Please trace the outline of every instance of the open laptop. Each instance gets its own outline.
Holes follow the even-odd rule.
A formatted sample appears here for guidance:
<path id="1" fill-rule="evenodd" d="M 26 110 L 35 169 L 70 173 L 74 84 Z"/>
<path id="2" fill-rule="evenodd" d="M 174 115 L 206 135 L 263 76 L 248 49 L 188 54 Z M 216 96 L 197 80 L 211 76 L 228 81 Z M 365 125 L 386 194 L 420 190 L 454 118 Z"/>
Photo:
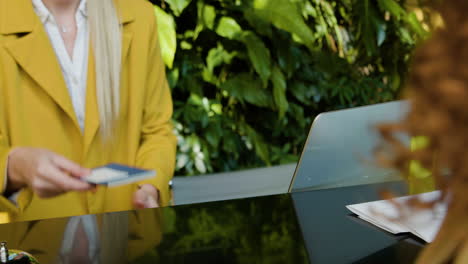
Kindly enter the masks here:
<path id="1" fill-rule="evenodd" d="M 268 195 L 281 194 L 293 191 L 328 188 L 384 181 L 390 181 L 398 178 L 397 174 L 385 169 L 365 165 L 372 162 L 372 150 L 380 141 L 373 128 L 375 124 L 384 121 L 397 121 L 401 119 L 408 109 L 407 102 L 399 101 L 324 113 L 316 117 L 311 128 L 299 162 L 298 164 L 288 164 L 267 168 L 199 176 L 195 177 L 174 177 L 174 201 L 177 205 L 243 198 Z"/>
<path id="2" fill-rule="evenodd" d="M 367 225 L 358 223 L 349 217 L 345 205 L 379 199 L 375 189 L 357 185 L 381 182 L 385 182 L 385 188 L 399 193 L 404 189 L 402 182 L 390 182 L 401 180 L 397 172 L 389 169 L 380 168 L 374 165 L 373 154 L 375 147 L 382 142 L 375 129 L 375 125 L 384 122 L 398 122 L 405 116 L 409 108 L 408 102 L 402 101 L 392 102 L 323 113 L 317 116 L 312 125 L 299 162 L 289 186 L 298 220 L 308 253 L 310 263 L 372 263 L 372 256 L 376 254 L 387 254 L 386 258 L 380 255 L 379 261 L 394 256 L 400 252 L 406 252 L 411 249 L 409 258 L 415 255 L 418 249 L 409 248 L 404 238 L 378 231 Z M 331 188 L 353 185 L 354 187 L 335 189 Z M 306 192 L 306 190 L 328 189 L 315 192 Z M 341 254 L 335 254 L 333 248 L 338 248 Z M 409 139 L 401 138 L 409 143 Z"/>
<path id="3" fill-rule="evenodd" d="M 289 186 L 289 192 L 339 187 L 397 180 L 400 179 L 396 171 L 378 167 L 374 164 L 373 153 L 376 147 L 382 141 L 375 129 L 376 125 L 383 122 L 396 122 L 401 121 L 408 111 L 409 106 L 407 101 L 396 101 L 392 102 L 323 113 L 317 116 L 312 125 L 300 159 Z M 408 137 L 403 139 L 409 143 Z"/>

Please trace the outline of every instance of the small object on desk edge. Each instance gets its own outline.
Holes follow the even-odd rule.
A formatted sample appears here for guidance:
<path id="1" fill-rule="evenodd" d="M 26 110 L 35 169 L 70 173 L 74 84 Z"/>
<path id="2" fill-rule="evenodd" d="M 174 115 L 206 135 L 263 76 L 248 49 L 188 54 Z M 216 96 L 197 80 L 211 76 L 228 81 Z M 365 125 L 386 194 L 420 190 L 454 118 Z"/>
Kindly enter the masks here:
<path id="1" fill-rule="evenodd" d="M 0 247 L 0 263 L 5 264 L 8 262 L 8 249 L 6 245 L 6 242 L 1 242 Z"/>

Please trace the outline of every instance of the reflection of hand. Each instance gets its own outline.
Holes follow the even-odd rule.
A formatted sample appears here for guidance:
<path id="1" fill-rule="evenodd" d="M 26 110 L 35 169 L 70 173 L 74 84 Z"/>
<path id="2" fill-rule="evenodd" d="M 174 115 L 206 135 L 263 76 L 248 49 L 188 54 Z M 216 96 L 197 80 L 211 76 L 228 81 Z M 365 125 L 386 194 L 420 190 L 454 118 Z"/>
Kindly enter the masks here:
<path id="1" fill-rule="evenodd" d="M 159 207 L 158 199 L 159 197 L 159 192 L 154 186 L 150 184 L 146 184 L 139 186 L 139 189 L 134 193 L 133 202 L 134 207 L 138 209 Z"/>
<path id="2" fill-rule="evenodd" d="M 83 167 L 59 155 L 45 149 L 25 147 L 20 147 L 15 149 L 10 153 L 8 161 L 7 178 L 7 192 L 14 192 L 24 187 L 29 186 L 40 198 L 50 198 L 71 191 L 84 191 L 92 189 L 93 186 L 79 179 L 89 174 L 90 170 Z"/>

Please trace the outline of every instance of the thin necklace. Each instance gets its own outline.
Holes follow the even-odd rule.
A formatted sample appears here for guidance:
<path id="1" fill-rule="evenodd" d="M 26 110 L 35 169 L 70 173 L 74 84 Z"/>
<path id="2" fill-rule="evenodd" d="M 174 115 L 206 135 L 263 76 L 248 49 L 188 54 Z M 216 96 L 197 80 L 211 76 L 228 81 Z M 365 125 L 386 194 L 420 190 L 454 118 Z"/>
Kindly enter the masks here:
<path id="1" fill-rule="evenodd" d="M 68 29 L 71 28 L 63 25 L 61 25 L 57 23 L 58 25 L 58 27 L 62 33 L 67 33 L 71 30 Z"/>
<path id="2" fill-rule="evenodd" d="M 62 32 L 64 33 L 68 33 L 68 31 L 66 27 L 61 25 L 62 26 L 59 26 Z"/>
<path id="3" fill-rule="evenodd" d="M 71 28 L 76 25 L 74 25 L 66 26 L 58 22 L 57 19 L 56 20 L 54 16 L 55 25 L 56 24 L 60 32 L 61 31 L 62 33 L 66 33 L 70 32 L 70 28 Z"/>

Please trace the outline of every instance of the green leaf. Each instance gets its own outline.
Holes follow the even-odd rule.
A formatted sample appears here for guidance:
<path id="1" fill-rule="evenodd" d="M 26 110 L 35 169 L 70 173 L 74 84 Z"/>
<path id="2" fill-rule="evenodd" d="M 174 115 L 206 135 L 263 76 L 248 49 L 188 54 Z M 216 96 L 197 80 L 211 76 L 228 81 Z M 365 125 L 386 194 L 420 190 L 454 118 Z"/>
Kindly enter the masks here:
<path id="1" fill-rule="evenodd" d="M 396 18 L 398 19 L 396 20 L 400 20 L 401 17 L 405 16 L 405 11 L 396 1 L 392 0 L 378 0 L 378 3 L 381 10 L 385 12 L 386 11 L 387 11 Z"/>
<path id="2" fill-rule="evenodd" d="M 289 110 L 291 112 L 291 116 L 299 123 L 301 127 L 305 127 L 306 125 L 306 120 L 304 117 L 304 109 L 303 107 L 293 103 L 290 103 Z"/>
<path id="3" fill-rule="evenodd" d="M 394 91 L 398 91 L 399 88 L 400 90 L 401 82 L 401 78 L 398 73 L 394 73 L 392 76 L 391 81 L 391 89 Z"/>
<path id="4" fill-rule="evenodd" d="M 204 24 L 207 28 L 212 29 L 214 28 L 214 23 L 216 16 L 216 11 L 214 7 L 210 5 L 204 5 L 203 10 L 202 16 Z"/>
<path id="5" fill-rule="evenodd" d="M 169 5 L 172 10 L 176 16 L 180 16 L 180 15 L 186 7 L 190 4 L 191 0 L 165 0 Z"/>
<path id="6" fill-rule="evenodd" d="M 237 152 L 239 147 L 238 143 L 236 139 L 236 135 L 230 131 L 226 133 L 225 133 L 223 137 L 223 142 L 222 147 L 225 152 L 230 153 L 237 154 Z"/>
<path id="7" fill-rule="evenodd" d="M 228 92 L 232 97 L 236 98 L 242 102 L 246 101 L 247 102 L 260 107 L 266 107 L 270 106 L 270 98 L 268 93 L 266 89 L 262 89 L 262 85 L 260 81 L 249 74 L 244 73 L 236 76 L 228 80 L 222 84 L 222 88 Z"/>
<path id="8" fill-rule="evenodd" d="M 216 29 L 216 33 L 221 36 L 230 39 L 235 39 L 239 36 L 242 31 L 242 29 L 237 22 L 233 18 L 229 17 L 222 17 L 220 20 L 218 25 Z"/>
<path id="9" fill-rule="evenodd" d="M 263 83 L 263 87 L 266 88 L 271 74 L 271 62 L 270 53 L 268 49 L 260 38 L 256 36 L 253 32 L 249 31 L 245 31 L 242 35 L 242 42 L 246 45 L 248 53 L 249 58 L 253 65 L 255 70 L 260 76 Z"/>
<path id="10" fill-rule="evenodd" d="M 166 72 L 168 73 L 166 74 L 169 85 L 172 88 L 170 89 L 174 89 L 178 83 L 180 74 L 179 73 L 179 69 L 177 68 L 175 68 Z"/>
<path id="11" fill-rule="evenodd" d="M 277 60 L 279 65 L 282 70 L 286 75 L 287 79 L 291 78 L 296 71 L 299 67 L 301 63 L 301 59 L 305 56 L 304 51 L 300 49 L 301 48 L 293 43 L 291 39 L 287 33 L 283 31 L 279 31 L 274 34 L 273 38 L 276 40 L 271 44 L 273 44 L 273 48 L 276 53 Z"/>
<path id="12" fill-rule="evenodd" d="M 197 156 L 195 159 L 195 166 L 198 171 L 202 174 L 205 174 L 207 170 L 204 162 L 203 158 Z"/>
<path id="13" fill-rule="evenodd" d="M 247 135 L 252 141 L 255 147 L 255 151 L 258 156 L 268 165 L 270 164 L 269 151 L 268 146 L 265 142 L 262 136 L 250 126 L 246 123 L 244 123 L 243 126 L 244 130 Z"/>
<path id="14" fill-rule="evenodd" d="M 315 48 L 313 44 L 315 40 L 312 30 L 308 27 L 303 18 L 296 5 L 288 0 L 254 0 L 254 10 L 259 17 L 270 22 L 277 27 L 298 36 L 307 47 L 312 50 Z"/>
<path id="15" fill-rule="evenodd" d="M 336 24 L 334 27 L 336 38 L 336 39 L 338 43 L 338 49 L 340 56 L 344 56 L 345 52 L 345 45 L 342 32 L 342 28 L 341 28 Z"/>
<path id="16" fill-rule="evenodd" d="M 272 28 L 270 22 L 265 20 L 261 18 L 256 14 L 254 10 L 250 9 L 247 9 L 244 13 L 244 17 L 255 30 L 257 32 L 260 34 L 271 38 L 273 33 Z"/>
<path id="17" fill-rule="evenodd" d="M 217 66 L 221 64 L 222 64 L 223 60 L 224 48 L 223 50 L 222 46 L 217 46 L 219 47 L 213 48 L 208 52 L 208 55 L 206 59 L 207 66 L 210 73 L 213 74 L 213 69 Z"/>
<path id="18" fill-rule="evenodd" d="M 222 45 L 218 43 L 218 45 L 216 48 L 212 48 L 208 53 L 208 55 L 206 59 L 207 66 L 210 73 L 213 74 L 213 72 L 214 68 L 222 64 L 223 63 L 229 64 L 231 62 L 232 58 L 236 56 L 235 52 L 230 53 L 225 50 Z"/>
<path id="19" fill-rule="evenodd" d="M 270 166 L 268 145 L 262 140 L 257 139 L 255 142 L 255 149 L 258 156 L 268 165 Z"/>
<path id="20" fill-rule="evenodd" d="M 206 134 L 205 134 L 207 142 L 213 147 L 218 147 L 222 136 L 223 135 L 223 131 L 220 125 L 219 126 L 219 122 L 210 122 L 206 130 Z"/>
<path id="21" fill-rule="evenodd" d="M 223 75 L 221 74 L 217 74 L 213 71 L 217 66 L 230 64 L 232 60 L 238 53 L 235 51 L 231 53 L 227 52 L 219 42 L 216 48 L 210 49 L 206 58 L 206 65 L 208 66 L 203 68 L 202 77 L 204 81 L 211 83 L 217 86 L 219 77 L 218 75 Z"/>
<path id="22" fill-rule="evenodd" d="M 192 47 L 192 44 L 184 40 L 182 42 L 181 40 L 180 47 L 180 48 L 184 50 L 188 50 L 192 49 L 193 45 Z"/>
<path id="23" fill-rule="evenodd" d="M 218 103 L 212 103 L 211 105 L 211 109 L 215 114 L 220 115 L 221 115 L 223 111 L 223 107 L 222 104 Z"/>
<path id="24" fill-rule="evenodd" d="M 414 12 L 411 12 L 407 17 L 407 21 L 411 27 L 413 31 L 417 33 L 419 36 L 420 37 L 424 38 L 428 36 L 429 33 L 424 29 L 421 23 Z"/>
<path id="25" fill-rule="evenodd" d="M 167 67 L 170 69 L 172 68 L 175 55 L 177 47 L 175 23 L 173 17 L 166 13 L 160 8 L 157 6 L 154 7 L 155 12 L 158 22 L 158 34 L 162 56 L 162 58 Z"/>
<path id="26" fill-rule="evenodd" d="M 189 156 L 186 154 L 182 153 L 182 154 L 177 155 L 177 159 L 176 168 L 179 169 L 180 169 L 186 166 L 186 165 L 189 161 Z"/>
<path id="27" fill-rule="evenodd" d="M 214 7 L 210 5 L 207 5 L 202 1 L 201 0 L 197 2 L 197 14 L 198 18 L 197 25 L 194 31 L 194 34 L 193 39 L 196 40 L 205 27 L 211 30 L 213 30 L 216 16 L 216 12 Z"/>
<path id="28" fill-rule="evenodd" d="M 273 69 L 272 75 L 273 91 L 273 97 L 277 108 L 279 112 L 279 118 L 282 119 L 288 109 L 288 102 L 286 96 L 286 81 L 284 76 L 280 69 L 276 66 Z"/>
<path id="29" fill-rule="evenodd" d="M 306 86 L 306 84 L 305 83 L 296 81 L 292 84 L 288 90 L 290 91 L 295 98 L 303 104 L 306 105 L 311 105 L 313 101 L 312 97 L 318 94 L 316 87 L 312 86 Z"/>
<path id="30" fill-rule="evenodd" d="M 400 27 L 398 30 L 399 35 L 403 43 L 410 44 L 410 45 L 414 44 L 414 40 L 409 32 L 406 28 Z"/>
<path id="31" fill-rule="evenodd" d="M 356 5 L 357 11 L 360 14 L 358 23 L 359 21 L 360 40 L 362 41 L 367 52 L 367 55 L 370 56 L 376 53 L 377 47 L 377 38 L 376 36 L 378 31 L 377 26 L 380 22 L 376 15 L 375 8 L 373 5 L 373 1 L 367 0 L 359 0 Z"/>
<path id="32" fill-rule="evenodd" d="M 303 17 L 304 15 L 307 19 L 308 16 L 311 16 L 315 18 L 317 17 L 317 11 L 312 5 L 310 2 L 306 2 L 304 6 L 303 13 Z"/>

